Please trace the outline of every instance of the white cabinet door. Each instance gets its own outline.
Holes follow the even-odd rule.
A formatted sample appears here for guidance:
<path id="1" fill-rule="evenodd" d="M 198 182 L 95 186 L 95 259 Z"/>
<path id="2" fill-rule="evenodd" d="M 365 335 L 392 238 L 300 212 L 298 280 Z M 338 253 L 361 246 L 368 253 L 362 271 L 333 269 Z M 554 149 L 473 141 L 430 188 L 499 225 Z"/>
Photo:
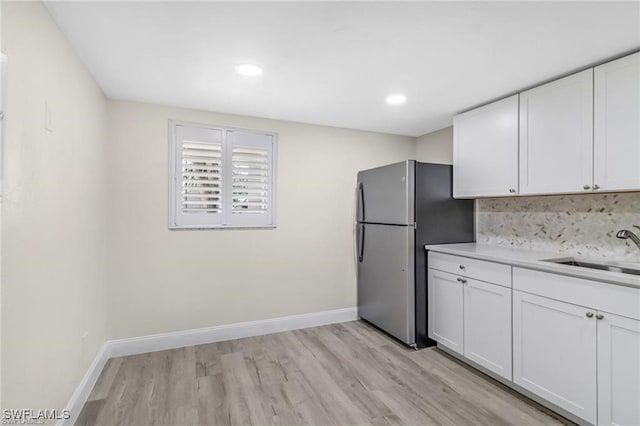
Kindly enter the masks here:
<path id="1" fill-rule="evenodd" d="M 463 354 L 463 285 L 460 281 L 462 278 L 452 274 L 432 269 L 428 269 L 428 334 L 430 338 L 456 352 Z"/>
<path id="2" fill-rule="evenodd" d="M 640 52 L 596 67 L 594 75 L 594 184 L 601 190 L 627 190 L 640 188 Z"/>
<path id="3" fill-rule="evenodd" d="M 607 313 L 598 313 L 601 320 L 597 321 L 598 343 L 598 425 L 640 425 L 640 321 Z"/>
<path id="4" fill-rule="evenodd" d="M 595 311 L 579 306 L 513 290 L 513 376 L 515 383 L 595 425 L 596 419 L 596 327 Z"/>
<path id="5" fill-rule="evenodd" d="M 581 72 L 524 92 L 520 93 L 520 194 L 530 194 L 573 193 L 591 191 L 593 177 L 593 69 Z"/>
<path id="6" fill-rule="evenodd" d="M 473 110 L 454 117 L 453 195 L 457 198 L 466 198 L 513 195 L 518 192 L 518 94 Z"/>
<path id="7" fill-rule="evenodd" d="M 471 279 L 467 279 L 464 292 L 464 355 L 471 360 L 509 380 L 512 380 L 511 337 L 511 289 Z"/>

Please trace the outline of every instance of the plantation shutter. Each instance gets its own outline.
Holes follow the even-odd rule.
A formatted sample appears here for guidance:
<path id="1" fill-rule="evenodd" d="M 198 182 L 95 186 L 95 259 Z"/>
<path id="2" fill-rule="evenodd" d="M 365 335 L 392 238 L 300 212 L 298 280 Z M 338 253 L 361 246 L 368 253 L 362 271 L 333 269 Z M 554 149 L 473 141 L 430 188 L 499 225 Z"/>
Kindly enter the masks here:
<path id="1" fill-rule="evenodd" d="M 204 126 L 176 123 L 172 125 L 173 134 L 170 147 L 170 228 L 275 227 L 275 161 L 274 157 L 276 138 L 274 134 L 247 130 L 216 128 Z"/>
<path id="2" fill-rule="evenodd" d="M 234 130 L 227 133 L 227 170 L 226 177 L 228 185 L 226 220 L 229 226 L 270 226 L 274 224 L 273 188 L 274 184 L 273 161 L 273 136 L 268 134 L 261 134 Z"/>
<path id="3" fill-rule="evenodd" d="M 175 183 L 175 224 L 179 226 L 206 226 L 219 225 L 223 224 L 224 168 L 223 132 L 219 130 L 181 126 L 176 126 L 176 140 L 174 157 L 176 161 L 174 173 Z"/>

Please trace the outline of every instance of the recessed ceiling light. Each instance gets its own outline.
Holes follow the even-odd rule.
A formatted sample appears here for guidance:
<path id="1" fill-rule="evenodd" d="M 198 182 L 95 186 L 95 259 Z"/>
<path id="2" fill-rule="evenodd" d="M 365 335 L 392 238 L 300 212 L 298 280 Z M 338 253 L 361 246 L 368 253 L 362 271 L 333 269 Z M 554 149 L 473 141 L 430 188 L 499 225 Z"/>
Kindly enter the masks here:
<path id="1" fill-rule="evenodd" d="M 386 102 L 391 105 L 397 105 L 402 104 L 406 102 L 406 96 L 401 94 L 395 94 L 391 95 L 386 98 Z"/>
<path id="2" fill-rule="evenodd" d="M 236 72 L 242 75 L 247 76 L 257 76 L 262 74 L 263 73 L 263 69 L 259 66 L 254 64 L 246 63 L 244 64 L 240 64 L 235 67 Z"/>

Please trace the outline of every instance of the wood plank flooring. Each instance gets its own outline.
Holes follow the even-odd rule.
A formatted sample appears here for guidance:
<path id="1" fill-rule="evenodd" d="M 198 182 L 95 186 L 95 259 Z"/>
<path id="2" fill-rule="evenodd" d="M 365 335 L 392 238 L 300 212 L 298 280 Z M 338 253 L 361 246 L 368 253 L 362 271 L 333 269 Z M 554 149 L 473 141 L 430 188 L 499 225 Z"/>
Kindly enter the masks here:
<path id="1" fill-rule="evenodd" d="M 434 348 L 415 351 L 404 347 L 366 323 L 356 321 L 346 323 L 112 359 L 107 364 L 75 425 L 387 425 L 554 425 L 571 423 Z"/>

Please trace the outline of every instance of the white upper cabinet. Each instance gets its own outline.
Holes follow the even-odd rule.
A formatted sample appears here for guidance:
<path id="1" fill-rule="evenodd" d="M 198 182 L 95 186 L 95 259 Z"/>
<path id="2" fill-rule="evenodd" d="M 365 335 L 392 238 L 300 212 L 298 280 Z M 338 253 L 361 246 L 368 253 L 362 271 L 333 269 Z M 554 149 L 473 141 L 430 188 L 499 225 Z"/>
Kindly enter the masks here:
<path id="1" fill-rule="evenodd" d="M 640 191 L 640 51 L 627 56 L 546 84 L 454 117 L 454 176 L 453 195 L 457 198 L 475 198 L 516 195 L 537 195 L 602 191 Z"/>
<path id="2" fill-rule="evenodd" d="M 453 195 L 457 198 L 468 198 L 512 195 L 518 193 L 518 94 L 473 110 L 454 117 L 454 163 Z"/>
<path id="3" fill-rule="evenodd" d="M 596 67 L 594 75 L 594 189 L 606 191 L 640 189 L 640 52 Z"/>
<path id="4" fill-rule="evenodd" d="M 521 93 L 520 98 L 520 194 L 536 194 L 573 193 L 591 191 L 593 182 L 593 69 L 589 69 Z"/>

